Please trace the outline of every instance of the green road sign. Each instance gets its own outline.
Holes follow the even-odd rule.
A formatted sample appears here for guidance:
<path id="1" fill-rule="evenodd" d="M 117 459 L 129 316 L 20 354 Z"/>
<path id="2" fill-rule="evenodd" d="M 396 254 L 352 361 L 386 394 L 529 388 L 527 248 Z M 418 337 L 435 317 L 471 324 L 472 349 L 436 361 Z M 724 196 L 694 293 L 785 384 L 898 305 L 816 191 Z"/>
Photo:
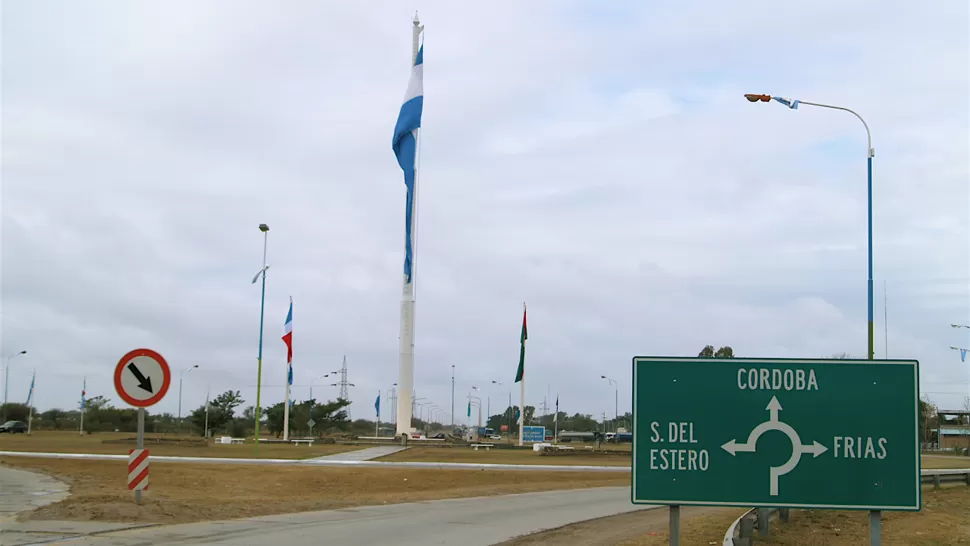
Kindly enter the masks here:
<path id="1" fill-rule="evenodd" d="M 632 502 L 646 504 L 753 506 L 919 511 L 921 502 L 918 388 L 918 362 L 893 360 L 810 360 L 784 359 L 637 357 L 633 359 L 633 441 Z"/>

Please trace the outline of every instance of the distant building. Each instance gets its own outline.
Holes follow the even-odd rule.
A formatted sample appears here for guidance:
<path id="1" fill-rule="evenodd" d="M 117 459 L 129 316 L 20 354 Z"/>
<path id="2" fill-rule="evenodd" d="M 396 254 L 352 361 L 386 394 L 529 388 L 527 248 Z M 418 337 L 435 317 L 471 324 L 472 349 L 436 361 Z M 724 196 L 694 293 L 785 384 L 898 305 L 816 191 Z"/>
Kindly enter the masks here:
<path id="1" fill-rule="evenodd" d="M 943 425 L 938 431 L 940 448 L 945 450 L 952 449 L 967 449 L 970 445 L 970 429 L 965 426 L 949 425 Z"/>

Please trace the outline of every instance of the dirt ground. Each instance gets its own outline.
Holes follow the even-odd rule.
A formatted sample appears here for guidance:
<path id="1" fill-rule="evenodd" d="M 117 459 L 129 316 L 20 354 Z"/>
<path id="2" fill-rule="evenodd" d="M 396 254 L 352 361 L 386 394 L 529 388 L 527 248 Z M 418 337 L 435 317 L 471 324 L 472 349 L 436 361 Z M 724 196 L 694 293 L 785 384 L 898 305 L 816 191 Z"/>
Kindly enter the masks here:
<path id="1" fill-rule="evenodd" d="M 558 546 L 667 546 L 669 513 L 666 508 L 657 508 L 582 522 L 535 534 L 520 537 L 501 543 L 500 546 L 521 546 L 545 544 L 554 544 Z M 744 509 L 730 508 L 684 507 L 681 513 L 682 532 L 681 543 L 685 545 L 697 545 L 720 544 L 726 529 L 738 516 L 744 513 Z"/>
<path id="2" fill-rule="evenodd" d="M 631 452 L 599 452 L 583 450 L 567 455 L 541 455 L 529 449 L 504 449 L 494 448 L 488 451 L 481 450 L 477 451 L 467 446 L 457 446 L 453 447 L 414 447 L 380 459 L 382 461 L 445 462 L 512 464 L 584 465 L 591 466 L 631 466 Z"/>
<path id="3" fill-rule="evenodd" d="M 151 439 L 157 437 L 169 440 L 177 438 L 173 436 L 159 436 L 146 434 L 146 446 L 152 455 L 163 456 L 299 459 L 316 457 L 360 449 L 366 446 L 328 444 L 300 445 L 266 444 L 257 447 L 253 444 L 227 445 L 215 444 L 210 440 L 208 445 L 198 442 L 199 438 L 185 437 L 187 445 L 151 445 Z M 134 433 L 102 433 L 80 436 L 75 432 L 58 432 L 46 431 L 33 433 L 29 436 L 20 434 L 16 435 L 8 434 L 0 435 L 0 451 L 25 451 L 71 453 L 112 454 L 126 454 L 135 447 L 135 443 L 125 444 L 102 443 L 106 440 L 113 441 L 136 437 Z"/>
<path id="4" fill-rule="evenodd" d="M 72 494 L 68 499 L 45 507 L 29 515 L 30 519 L 59 520 L 134 521 L 160 523 L 178 523 L 341 508 L 356 506 L 595 487 L 629 485 L 630 476 L 624 473 L 600 473 L 432 470 L 235 465 L 224 467 L 208 464 L 152 463 L 149 488 L 142 506 L 135 505 L 131 493 L 125 487 L 127 463 L 120 461 L 81 461 L 0 457 L 0 464 L 47 473 L 70 484 Z"/>

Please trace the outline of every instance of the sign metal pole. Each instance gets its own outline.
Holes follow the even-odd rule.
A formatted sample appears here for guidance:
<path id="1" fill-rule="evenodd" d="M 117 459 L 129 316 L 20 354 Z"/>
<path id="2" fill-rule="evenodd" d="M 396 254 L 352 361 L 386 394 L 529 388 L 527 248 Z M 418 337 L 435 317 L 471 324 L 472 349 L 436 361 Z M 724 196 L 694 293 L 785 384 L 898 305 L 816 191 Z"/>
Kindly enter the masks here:
<path id="1" fill-rule="evenodd" d="M 142 450 L 144 447 L 144 432 L 145 412 L 144 408 L 138 408 L 137 413 L 137 449 Z M 142 500 L 142 493 L 141 489 L 135 489 L 135 503 L 140 504 Z"/>
<path id="2" fill-rule="evenodd" d="M 680 505 L 669 505 L 669 546 L 680 546 Z"/>

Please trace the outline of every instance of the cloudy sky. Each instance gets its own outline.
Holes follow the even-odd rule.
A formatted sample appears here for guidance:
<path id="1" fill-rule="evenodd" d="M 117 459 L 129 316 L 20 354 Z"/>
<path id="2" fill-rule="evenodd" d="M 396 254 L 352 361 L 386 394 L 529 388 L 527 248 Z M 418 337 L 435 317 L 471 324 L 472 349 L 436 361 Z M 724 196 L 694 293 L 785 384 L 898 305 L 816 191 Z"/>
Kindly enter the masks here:
<path id="1" fill-rule="evenodd" d="M 449 410 L 453 365 L 459 421 L 471 386 L 485 386 L 493 409 L 507 401 L 515 371 L 523 300 L 529 303 L 528 404 L 559 394 L 565 412 L 613 413 L 613 392 L 601 374 L 619 380 L 621 413 L 630 409 L 630 360 L 633 355 L 695 355 L 705 344 L 731 345 L 738 356 L 824 357 L 843 352 L 863 358 L 866 350 L 866 144 L 863 124 L 846 112 L 745 102 L 743 92 L 767 93 L 847 106 L 863 114 L 873 131 L 876 357 L 920 359 L 922 391 L 943 406 L 960 405 L 970 386 L 970 368 L 949 345 L 970 346 L 970 330 L 950 328 L 950 322 L 970 324 L 970 88 L 967 2 L 835 1 L 747 6 L 721 2 L 488 2 L 285 2 L 58 2 L 27 0 L 2 3 L 2 353 L 29 352 L 10 361 L 10 399 L 22 402 L 36 368 L 38 407 L 73 407 L 86 376 L 89 395 L 105 394 L 117 404 L 110 372 L 124 352 L 141 346 L 158 350 L 176 370 L 199 364 L 185 379 L 183 408 L 200 406 L 207 390 L 240 389 L 249 406 L 255 402 L 260 292 L 250 281 L 263 259 L 259 223 L 270 225 L 263 404 L 282 400 L 286 366 L 282 330 L 289 296 L 294 297 L 295 397 L 335 397 L 337 390 L 319 377 L 348 360 L 354 416 L 372 417 L 374 397 L 397 381 L 405 187 L 389 144 L 407 82 L 413 9 L 425 24 L 425 90 L 417 251 L 416 394 Z M 156 409 L 176 412 L 177 383 Z"/>

